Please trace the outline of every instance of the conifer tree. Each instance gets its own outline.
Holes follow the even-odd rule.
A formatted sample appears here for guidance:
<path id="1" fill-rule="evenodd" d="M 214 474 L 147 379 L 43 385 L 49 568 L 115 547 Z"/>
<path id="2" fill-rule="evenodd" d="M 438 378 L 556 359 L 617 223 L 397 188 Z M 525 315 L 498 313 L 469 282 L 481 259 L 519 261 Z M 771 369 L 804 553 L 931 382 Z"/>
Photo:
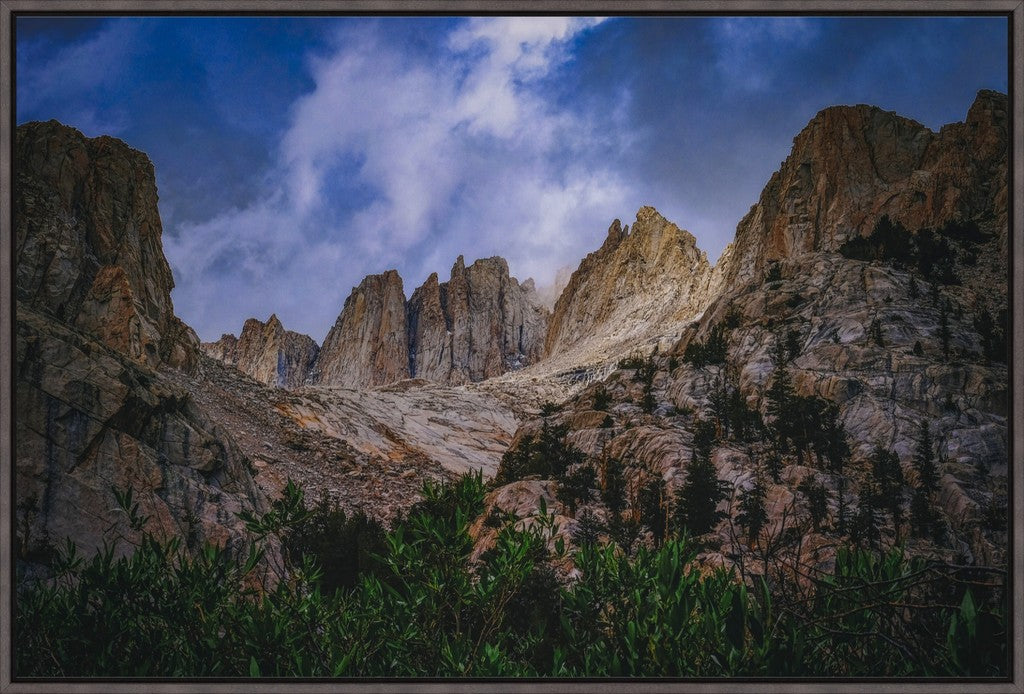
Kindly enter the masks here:
<path id="1" fill-rule="evenodd" d="M 664 481 L 659 476 L 650 479 L 639 488 L 637 500 L 640 511 L 640 522 L 651 531 L 656 547 L 661 544 L 666 534 L 667 528 L 667 508 L 665 486 Z"/>
<path id="2" fill-rule="evenodd" d="M 935 536 L 938 526 L 938 519 L 933 504 L 934 495 L 938 489 L 938 475 L 935 463 L 935 458 L 929 425 L 922 421 L 913 460 L 913 464 L 917 473 L 918 481 L 911 502 L 911 524 L 914 534 L 920 537 Z"/>
<path id="3" fill-rule="evenodd" d="M 573 540 L 577 546 L 594 545 L 599 541 L 600 535 L 605 529 L 597 516 L 590 507 L 584 507 L 576 519 L 576 526 L 572 534 Z"/>
<path id="4" fill-rule="evenodd" d="M 613 458 L 606 458 L 602 466 L 601 475 L 601 487 L 600 498 L 611 513 L 613 518 L 619 515 L 625 507 L 625 501 L 626 483 L 624 475 L 624 465 L 620 460 Z"/>
<path id="5" fill-rule="evenodd" d="M 808 514 L 815 532 L 819 531 L 822 523 L 826 519 L 828 510 L 828 492 L 826 488 L 809 477 L 801 481 L 797 490 L 804 495 Z"/>
<path id="6" fill-rule="evenodd" d="M 772 359 L 775 366 L 772 378 L 772 383 L 766 394 L 766 406 L 767 414 L 773 418 L 772 427 L 775 432 L 778 446 L 782 452 L 787 452 L 789 448 L 790 430 L 787 411 L 794 397 L 794 393 L 789 375 L 785 366 L 787 353 L 783 340 L 776 338 L 772 352 Z"/>
<path id="7" fill-rule="evenodd" d="M 716 510 L 718 503 L 725 498 L 725 490 L 709 457 L 695 450 L 688 469 L 686 480 L 676 493 L 674 500 L 673 525 L 677 531 L 687 530 L 691 536 L 699 536 L 711 531 L 722 517 L 722 513 Z"/>
<path id="8" fill-rule="evenodd" d="M 596 475 L 591 465 L 580 465 L 573 470 L 573 472 L 558 478 L 558 486 L 556 492 L 556 498 L 566 506 L 569 517 L 575 517 L 578 504 L 590 501 L 593 490 L 594 491 Z"/>
<path id="9" fill-rule="evenodd" d="M 941 343 L 944 359 L 949 359 L 950 353 L 950 344 L 951 334 L 949 325 L 947 301 L 941 304 L 940 315 L 939 336 Z"/>
<path id="10" fill-rule="evenodd" d="M 877 517 L 876 502 L 877 491 L 866 486 L 861 492 L 858 502 L 857 509 L 851 521 L 850 539 L 857 547 L 876 549 L 880 546 L 880 537 L 879 522 Z"/>
<path id="11" fill-rule="evenodd" d="M 762 480 L 758 478 L 750 489 L 741 492 L 737 522 L 746 531 L 748 540 L 752 542 L 756 539 L 768 520 L 765 504 L 766 490 Z"/>
<path id="12" fill-rule="evenodd" d="M 873 494 L 868 495 L 877 509 L 887 511 L 892 518 L 895 536 L 898 542 L 903 518 L 903 502 L 902 487 L 905 482 L 899 460 L 895 453 L 878 445 L 874 451 L 871 458 L 873 487 Z"/>

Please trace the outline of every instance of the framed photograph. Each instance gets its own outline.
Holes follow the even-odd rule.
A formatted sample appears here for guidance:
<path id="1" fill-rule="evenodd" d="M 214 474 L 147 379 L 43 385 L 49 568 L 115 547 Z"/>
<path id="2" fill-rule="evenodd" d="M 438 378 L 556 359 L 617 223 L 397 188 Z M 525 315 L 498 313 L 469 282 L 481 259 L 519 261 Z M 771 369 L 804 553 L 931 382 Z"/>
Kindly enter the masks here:
<path id="1" fill-rule="evenodd" d="M 2 411 L 0 426 L 0 691 L 97 691 L 1022 692 L 1021 289 L 1023 7 L 1015 0 L 888 2 L 669 0 L 626 2 L 509 1 L 0 0 L 0 156 Z"/>

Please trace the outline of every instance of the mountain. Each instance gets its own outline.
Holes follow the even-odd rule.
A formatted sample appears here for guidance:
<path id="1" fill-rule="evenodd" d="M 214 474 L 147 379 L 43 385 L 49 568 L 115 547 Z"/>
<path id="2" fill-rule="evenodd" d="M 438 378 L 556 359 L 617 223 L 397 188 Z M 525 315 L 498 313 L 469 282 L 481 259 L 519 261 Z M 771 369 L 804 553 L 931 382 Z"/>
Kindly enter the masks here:
<path id="1" fill-rule="evenodd" d="M 548 315 L 536 296 L 532 283 L 521 285 L 509 273 L 507 262 L 499 257 L 479 259 L 466 268 L 463 257 L 459 256 L 452 268 L 449 282 L 438 284 L 436 275 L 432 275 L 412 296 L 409 303 L 410 368 L 413 376 L 453 384 L 479 381 L 520 368 L 539 359 Z"/>
<path id="2" fill-rule="evenodd" d="M 409 377 L 409 367 L 405 303 L 402 279 L 396 271 L 390 270 L 384 273 L 365 277 L 345 301 L 342 311 L 325 339 L 313 369 L 311 383 L 354 388 L 387 384 Z"/>
<path id="3" fill-rule="evenodd" d="M 272 314 L 265 324 L 254 317 L 244 323 L 240 338 L 227 333 L 214 343 L 202 343 L 202 349 L 206 354 L 240 370 L 258 381 L 267 385 L 292 388 L 301 386 L 306 382 L 320 349 L 315 341 L 307 335 L 285 330 L 276 314 Z"/>
<path id="4" fill-rule="evenodd" d="M 911 229 L 937 228 L 946 221 L 995 214 L 997 228 L 1005 224 L 1008 209 L 1006 184 L 1007 96 L 986 90 L 979 92 L 963 123 L 950 124 L 935 133 L 919 123 L 873 106 L 836 106 L 821 110 L 796 137 L 791 153 L 768 182 L 759 199 L 738 226 L 734 242 L 719 264 L 727 285 L 757 277 L 770 262 L 814 252 L 834 251 L 851 237 L 868 235 L 883 214 Z"/>
<path id="5" fill-rule="evenodd" d="M 39 560 L 68 536 L 84 548 L 99 548 L 104 532 L 111 527 L 130 538 L 137 535 L 115 509 L 111 486 L 132 490 L 149 530 L 164 535 L 183 535 L 190 546 L 240 537 L 244 529 L 233 513 L 268 508 L 265 496 L 258 490 L 231 433 L 219 427 L 167 373 L 193 378 L 201 358 L 198 339 L 174 314 L 170 294 L 174 281 L 163 253 L 153 166 L 145 155 L 110 137 L 86 138 L 76 130 L 52 121 L 18 126 L 15 137 L 14 247 L 17 271 L 15 350 L 15 471 L 20 561 Z"/>
<path id="6" fill-rule="evenodd" d="M 645 349 L 650 341 L 675 333 L 703 309 L 712 296 L 712 270 L 704 252 L 699 249 L 693 236 L 667 220 L 651 206 L 638 210 L 632 229 L 622 226 L 618 219 L 613 222 L 602 246 L 582 260 L 556 302 L 545 338 L 546 359 L 565 368 L 620 356 L 634 349 Z"/>
<path id="7" fill-rule="evenodd" d="M 494 491 L 495 504 L 528 483 L 532 444 L 555 431 L 600 475 L 614 460 L 622 463 L 633 490 L 663 483 L 667 506 L 676 510 L 675 494 L 686 485 L 696 462 L 706 455 L 727 492 L 716 505 L 720 516 L 705 541 L 704 562 L 758 571 L 755 548 L 771 547 L 778 565 L 829 566 L 837 542 L 904 543 L 909 552 L 998 566 L 1006 560 L 1009 386 L 1007 367 L 1007 107 L 1005 95 L 982 91 L 964 121 L 933 132 L 914 122 L 866 105 L 822 110 L 794 140 L 794 149 L 738 226 L 734 241 L 715 268 L 674 260 L 671 270 L 634 282 L 633 291 L 644 292 L 656 281 L 674 288 L 692 318 L 673 345 L 650 346 L 553 410 L 522 424 L 497 476 L 510 484 Z M 599 334 L 607 308 L 629 300 L 614 291 L 648 266 L 651 251 L 631 255 L 622 250 L 640 222 L 629 236 L 614 223 L 603 247 L 583 261 L 556 307 L 548 334 L 549 350 L 569 349 L 592 338 L 583 328 L 589 322 Z M 760 488 L 768 519 L 757 537 L 741 536 L 740 500 Z M 936 461 L 935 491 L 921 491 L 920 458 Z M 593 496 L 580 503 L 608 521 L 611 513 Z M 644 516 L 640 495 L 627 503 L 632 519 Z M 897 481 L 882 505 L 883 473 Z M 811 514 L 812 493 L 826 503 L 816 520 Z M 547 505 L 552 513 L 571 516 L 564 502 Z M 516 515 L 529 515 L 537 504 L 517 504 Z M 676 258 L 700 258 L 695 249 L 682 254 L 670 245 Z M 481 534 L 481 552 L 498 529 Z M 893 460 L 895 471 L 879 472 Z"/>
<path id="8" fill-rule="evenodd" d="M 170 270 L 162 252 L 152 165 L 144 155 L 111 138 L 90 139 L 55 122 L 21 125 L 16 135 L 15 255 L 17 262 L 15 382 L 19 557 L 42 558 L 51 544 L 69 536 L 85 547 L 97 547 L 107 525 L 131 532 L 111 509 L 110 485 L 132 486 L 154 529 L 186 535 L 191 543 L 233 541 L 242 531 L 236 512 L 264 509 L 290 478 L 309 491 L 380 518 L 395 518 L 415 500 L 421 483 L 477 468 L 502 480 L 487 502 L 522 517 L 542 495 L 570 541 L 576 510 L 563 502 L 568 483 L 547 469 L 522 475 L 531 442 L 576 447 L 571 466 L 598 469 L 620 460 L 635 502 L 646 483 L 664 481 L 668 495 L 683 487 L 703 452 L 730 493 L 705 545 L 704 562 L 735 566 L 753 546 L 735 536 L 737 500 L 760 485 L 767 497 L 767 537 L 802 562 L 828 567 L 831 548 L 849 538 L 852 513 L 875 500 L 878 451 L 894 456 L 904 481 L 895 496 L 906 510 L 920 483 L 915 461 L 924 422 L 938 470 L 937 490 L 926 499 L 939 516 L 942 538 L 911 536 L 890 510 L 870 509 L 860 517 L 890 519 L 880 533 L 887 544 L 904 539 L 911 552 L 997 564 L 1004 559 L 1009 393 L 1005 359 L 1008 261 L 1007 106 L 1004 95 L 982 91 L 963 122 L 932 130 L 869 105 L 825 108 L 803 129 L 714 268 L 691 235 L 646 206 L 628 228 L 614 221 L 602 246 L 582 260 L 549 313 L 529 280 L 519 284 L 500 257 L 455 262 L 447 282 L 432 274 L 407 300 L 397 271 L 368 276 L 353 290 L 319 352 L 311 339 L 285 330 L 277 318 L 247 321 L 240 335 L 204 345 L 173 313 Z M 475 526 L 482 546 L 496 535 L 490 507 Z M 812 523 L 808 488 L 825 493 L 825 516 Z M 579 503 L 607 521 L 614 514 L 593 494 Z M 645 517 L 629 502 L 629 523 Z"/>
<path id="9" fill-rule="evenodd" d="M 521 285 L 509 273 L 507 262 L 499 257 L 480 259 L 467 267 L 462 256 L 458 257 L 448 281 L 440 284 L 435 273 L 405 301 L 402 279 L 395 270 L 365 278 L 346 300 L 342 312 L 326 338 L 312 370 L 311 383 L 319 385 L 350 387 L 380 386 L 411 377 L 447 384 L 459 384 L 484 380 L 539 360 L 548 314 L 537 298 L 532 282 Z"/>

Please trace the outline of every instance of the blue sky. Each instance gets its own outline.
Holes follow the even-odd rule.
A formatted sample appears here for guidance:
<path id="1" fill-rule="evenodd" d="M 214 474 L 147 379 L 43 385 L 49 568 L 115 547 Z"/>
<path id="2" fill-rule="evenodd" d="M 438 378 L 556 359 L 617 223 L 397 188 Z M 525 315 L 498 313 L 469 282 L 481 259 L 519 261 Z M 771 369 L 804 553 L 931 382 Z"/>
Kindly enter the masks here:
<path id="1" fill-rule="evenodd" d="M 17 122 L 55 118 L 90 135 L 111 134 L 146 152 L 156 165 L 165 247 L 175 278 L 175 311 L 207 341 L 240 329 L 245 318 L 278 315 L 287 327 L 322 340 L 352 288 L 364 275 L 398 268 L 408 296 L 434 270 L 444 282 L 456 257 L 505 256 L 514 275 L 543 285 L 601 244 L 612 218 L 631 223 L 639 206 L 651 205 L 694 235 L 713 263 L 804 125 L 821 109 L 834 104 L 870 103 L 915 119 L 934 129 L 963 118 L 978 89 L 1007 90 L 1007 20 L 993 17 L 845 17 L 501 18 L 202 17 L 18 18 L 16 22 Z"/>

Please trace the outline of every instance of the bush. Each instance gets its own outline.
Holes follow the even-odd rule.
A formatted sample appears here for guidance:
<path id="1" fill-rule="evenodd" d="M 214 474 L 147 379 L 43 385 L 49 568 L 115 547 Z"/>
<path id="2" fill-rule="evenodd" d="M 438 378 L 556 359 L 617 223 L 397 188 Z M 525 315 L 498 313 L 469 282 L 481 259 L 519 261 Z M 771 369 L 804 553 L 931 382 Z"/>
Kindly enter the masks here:
<path id="1" fill-rule="evenodd" d="M 384 549 L 384 531 L 380 524 L 359 511 L 349 516 L 335 504 L 331 505 L 325 497 L 300 521 L 286 534 L 283 543 L 289 560 L 292 564 L 301 565 L 308 559 L 320 567 L 321 573 L 319 583 L 322 590 L 329 593 L 341 588 L 350 588 L 354 586 L 360 574 L 374 571 L 376 567 L 374 557 Z"/>
<path id="2" fill-rule="evenodd" d="M 159 541 L 147 534 L 131 554 L 117 558 L 113 543 L 88 560 L 69 545 L 56 555 L 53 581 L 24 584 L 16 593 L 13 677 L 575 677 L 810 676 L 871 677 L 948 676 L 1006 677 L 1008 670 L 1004 571 L 905 558 L 897 549 L 886 554 L 839 549 L 833 572 L 804 566 L 811 583 L 779 577 L 745 583 L 721 568 L 703 572 L 695 563 L 695 545 L 671 538 L 655 550 L 639 544 L 632 553 L 585 541 L 572 559 L 581 576 L 568 586 L 555 579 L 547 544 L 556 528 L 543 507 L 530 529 L 503 528 L 482 560 L 471 566 L 468 527 L 482 506 L 484 489 L 477 475 L 424 488 L 425 501 L 384 537 L 378 571 L 361 575 L 352 588 L 327 594 L 316 588 L 317 567 L 308 562 L 286 566 L 275 584 L 260 582 L 263 540 L 249 539 L 230 552 L 212 545 L 190 555 L 179 540 Z M 268 515 L 247 517 L 253 538 L 288 532 L 303 515 L 302 492 L 290 484 L 284 498 Z M 624 537 L 631 534 L 629 521 L 620 523 Z"/>

